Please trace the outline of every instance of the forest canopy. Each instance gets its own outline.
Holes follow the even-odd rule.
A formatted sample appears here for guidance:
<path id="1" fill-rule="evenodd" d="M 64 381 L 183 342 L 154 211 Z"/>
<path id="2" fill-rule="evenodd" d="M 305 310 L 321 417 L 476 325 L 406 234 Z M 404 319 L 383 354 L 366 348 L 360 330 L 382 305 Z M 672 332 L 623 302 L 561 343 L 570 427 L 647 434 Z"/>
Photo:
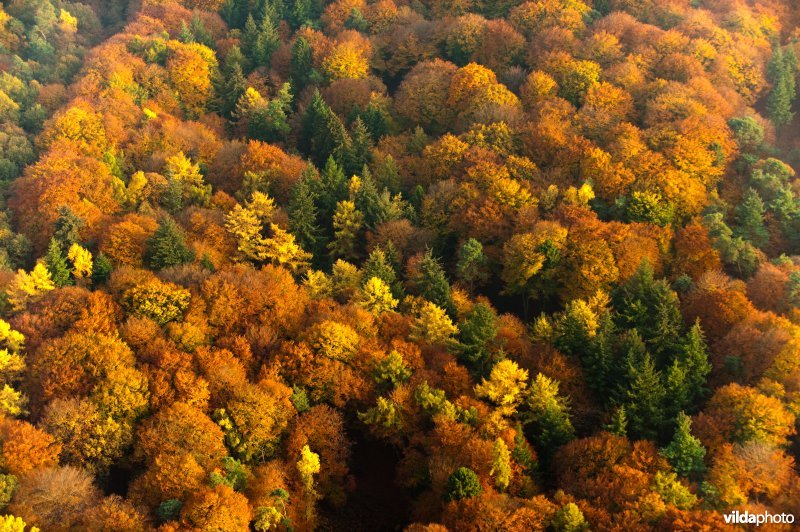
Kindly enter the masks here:
<path id="1" fill-rule="evenodd" d="M 800 515 L 797 434 L 800 398 L 800 120 L 796 114 L 800 13 L 792 0 L 7 0 L 0 10 L 0 530 L 389 530 L 424 531 L 734 530 L 723 517 L 732 511 Z"/>

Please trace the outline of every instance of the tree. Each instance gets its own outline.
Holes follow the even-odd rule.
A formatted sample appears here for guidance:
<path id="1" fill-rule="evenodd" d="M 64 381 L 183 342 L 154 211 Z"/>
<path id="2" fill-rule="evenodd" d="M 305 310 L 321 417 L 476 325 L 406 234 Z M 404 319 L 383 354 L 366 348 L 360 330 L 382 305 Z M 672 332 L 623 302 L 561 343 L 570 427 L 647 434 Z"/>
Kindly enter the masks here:
<path id="1" fill-rule="evenodd" d="M 552 525 L 553 529 L 559 532 L 579 532 L 589 529 L 589 525 L 586 521 L 583 514 L 579 508 L 575 503 L 568 503 L 558 510 L 553 518 Z"/>
<path id="2" fill-rule="evenodd" d="M 551 456 L 554 450 L 574 438 L 574 429 L 571 422 L 568 401 L 558 395 L 559 383 L 539 373 L 533 380 L 526 398 L 526 404 L 528 408 L 526 415 L 526 422 L 532 425 L 533 442 L 536 446 L 538 454 L 546 457 Z"/>
<path id="3" fill-rule="evenodd" d="M 334 240 L 328 244 L 328 248 L 333 256 L 337 258 L 354 259 L 359 256 L 359 235 L 363 225 L 364 216 L 362 212 L 357 210 L 353 201 L 343 200 L 338 203 L 333 219 Z"/>
<path id="4" fill-rule="evenodd" d="M 148 240 L 144 260 L 150 268 L 158 270 L 194 261 L 194 253 L 186 246 L 184 234 L 172 218 L 164 217 L 160 222 L 158 228 Z"/>
<path id="5" fill-rule="evenodd" d="M 653 360 L 649 353 L 644 352 L 644 356 L 635 361 L 630 359 L 627 365 L 628 380 L 629 384 L 627 388 L 623 393 L 625 407 L 629 417 L 629 426 L 632 434 L 645 438 L 654 439 L 664 422 L 663 406 L 666 395 L 660 372 L 656 370 Z"/>
<path id="6" fill-rule="evenodd" d="M 292 86 L 299 95 L 313 77 L 312 52 L 309 42 L 302 36 L 298 36 L 292 47 L 291 61 L 290 66 L 290 77 Z"/>
<path id="7" fill-rule="evenodd" d="M 191 296 L 189 291 L 171 283 L 165 283 L 155 279 L 126 290 L 123 295 L 123 307 L 133 314 L 151 319 L 160 325 L 164 325 L 180 317 L 188 306 Z"/>
<path id="8" fill-rule="evenodd" d="M 69 267 L 67 262 L 61 242 L 52 237 L 44 260 L 53 283 L 57 287 L 61 287 L 72 284 Z"/>
<path id="9" fill-rule="evenodd" d="M 679 475 L 695 479 L 705 471 L 704 458 L 706 454 L 706 450 L 698 439 L 691 434 L 691 419 L 681 411 L 677 418 L 677 427 L 669 445 L 661 450 L 661 454 L 668 460 L 674 469 Z"/>
<path id="10" fill-rule="evenodd" d="M 311 181 L 314 178 L 307 174 L 299 180 L 294 189 L 288 206 L 290 231 L 297 238 L 299 245 L 316 255 L 324 236 L 318 224 L 318 210 L 316 202 L 318 196 Z"/>
<path id="11" fill-rule="evenodd" d="M 475 286 L 484 282 L 489 278 L 488 264 L 488 260 L 484 253 L 482 243 L 470 237 L 462 246 L 459 251 L 456 267 L 457 276 L 462 282 L 466 283 L 470 292 L 474 291 Z"/>
<path id="12" fill-rule="evenodd" d="M 72 276 L 76 279 L 90 278 L 92 274 L 93 264 L 92 255 L 87 249 L 76 243 L 70 246 L 67 257 L 73 264 Z"/>
<path id="13" fill-rule="evenodd" d="M 492 467 L 490 473 L 494 479 L 495 485 L 499 490 L 505 490 L 508 486 L 510 482 L 512 470 L 511 469 L 511 454 L 505 441 L 501 438 L 497 438 L 494 443 L 492 452 L 493 456 L 492 461 Z"/>
<path id="14" fill-rule="evenodd" d="M 452 316 L 454 309 L 451 294 L 451 288 L 439 259 L 433 256 L 432 252 L 429 248 L 418 265 L 418 272 L 413 280 L 418 295 L 423 298 L 446 310 Z"/>
<path id="15" fill-rule="evenodd" d="M 756 190 L 749 188 L 742 201 L 737 205 L 736 210 L 738 222 L 738 226 L 736 234 L 747 240 L 755 246 L 760 248 L 766 244 L 770 237 L 764 224 L 765 206 L 760 196 Z"/>
<path id="16" fill-rule="evenodd" d="M 464 321 L 460 324 L 459 329 L 457 351 L 467 365 L 478 375 L 486 375 L 491 368 L 493 352 L 492 353 L 493 344 L 498 332 L 497 317 L 492 308 L 485 304 L 481 303 L 475 305 Z"/>
<path id="17" fill-rule="evenodd" d="M 453 335 L 459 332 L 457 328 L 443 309 L 435 304 L 430 302 L 425 302 L 422 306 L 416 319 L 412 327 L 412 338 L 419 340 L 425 340 L 432 343 L 446 344 L 450 342 Z"/>
<path id="18" fill-rule="evenodd" d="M 252 518 L 251 512 L 246 497 L 223 483 L 212 488 L 204 488 L 192 494 L 181 507 L 180 515 L 182 525 L 189 529 L 210 530 L 224 530 L 234 532 L 245 532 L 249 530 L 249 524 Z"/>
<path id="19" fill-rule="evenodd" d="M 779 127 L 787 125 L 793 118 L 794 114 L 791 109 L 796 95 L 795 79 L 797 66 L 792 54 L 784 53 L 782 46 L 776 46 L 768 66 L 767 73 L 772 86 L 767 101 L 767 111 L 774 124 Z"/>
<path id="20" fill-rule="evenodd" d="M 38 262 L 30 273 L 26 272 L 22 269 L 18 270 L 6 290 L 9 302 L 15 310 L 19 311 L 24 310 L 29 303 L 38 300 L 46 293 L 54 289 L 55 285 L 50 277 L 50 273 L 43 262 Z"/>
<path id="21" fill-rule="evenodd" d="M 393 297 L 390 287 L 384 281 L 377 277 L 370 277 L 362 288 L 359 297 L 359 304 L 371 313 L 378 316 L 384 312 L 394 310 L 398 304 L 399 301 Z"/>
<path id="22" fill-rule="evenodd" d="M 457 501 L 472 498 L 478 496 L 483 491 L 477 475 L 473 470 L 466 467 L 458 467 L 448 478 L 443 497 L 445 501 Z"/>
<path id="23" fill-rule="evenodd" d="M 310 103 L 302 117 L 301 130 L 301 142 L 297 145 L 318 167 L 322 167 L 330 157 L 343 164 L 347 146 L 350 144 L 350 139 L 344 126 L 339 118 L 325 102 L 319 92 L 315 91 Z"/>
<path id="24" fill-rule="evenodd" d="M 528 372 L 518 366 L 516 362 L 506 359 L 500 361 L 492 368 L 488 379 L 484 378 L 475 388 L 475 392 L 478 397 L 485 398 L 495 405 L 497 411 L 500 415 L 508 417 L 513 416 L 522 400 L 523 395 L 527 386 Z"/>

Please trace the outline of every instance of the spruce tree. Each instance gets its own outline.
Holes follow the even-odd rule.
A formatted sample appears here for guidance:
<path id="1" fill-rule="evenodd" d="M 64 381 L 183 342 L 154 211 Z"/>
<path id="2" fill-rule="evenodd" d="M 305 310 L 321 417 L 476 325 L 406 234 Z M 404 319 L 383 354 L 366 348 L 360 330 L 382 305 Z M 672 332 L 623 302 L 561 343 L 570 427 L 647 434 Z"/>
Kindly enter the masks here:
<path id="1" fill-rule="evenodd" d="M 498 332 L 496 323 L 497 317 L 494 311 L 486 304 L 478 302 L 459 326 L 458 343 L 456 349 L 460 358 L 468 368 L 472 370 L 475 375 L 482 376 L 488 375 L 492 364 L 492 346 Z"/>
<path id="2" fill-rule="evenodd" d="M 61 243 L 63 249 L 67 249 L 73 244 L 80 242 L 80 230 L 84 224 L 83 220 L 79 217 L 68 207 L 62 206 L 59 210 L 59 216 L 55 223 L 55 229 L 53 237 Z"/>
<path id="3" fill-rule="evenodd" d="M 643 357 L 638 364 L 629 361 L 627 371 L 629 384 L 624 393 L 624 402 L 631 432 L 635 437 L 645 439 L 655 439 L 664 421 L 663 405 L 666 394 L 660 372 L 656 370 L 655 365 L 649 353 L 645 352 Z"/>
<path id="4" fill-rule="evenodd" d="M 488 267 L 488 259 L 484 253 L 482 244 L 474 238 L 469 238 L 459 250 L 456 266 L 456 273 L 459 279 L 466 284 L 470 292 L 473 292 L 476 285 L 487 280 L 489 276 Z"/>
<path id="5" fill-rule="evenodd" d="M 361 171 L 371 160 L 372 138 L 363 120 L 358 116 L 351 127 L 351 131 L 350 136 L 351 140 L 346 158 L 347 165 L 346 170 L 349 175 L 355 174 Z"/>
<path id="6" fill-rule="evenodd" d="M 301 93 L 309 83 L 311 76 L 313 66 L 312 61 L 312 53 L 310 45 L 304 37 L 301 36 L 296 39 L 292 49 L 290 68 L 290 76 L 291 84 L 297 94 Z"/>
<path id="7" fill-rule="evenodd" d="M 101 252 L 95 256 L 92 271 L 92 282 L 95 286 L 105 282 L 108 280 L 113 270 L 113 266 L 108 256 Z"/>
<path id="8" fill-rule="evenodd" d="M 153 235 L 148 240 L 145 255 L 145 262 L 150 268 L 158 270 L 168 267 L 184 264 L 194 260 L 194 254 L 186 245 L 184 234 L 175 222 L 170 218 L 163 218 Z"/>
<path id="9" fill-rule="evenodd" d="M 342 165 L 350 139 L 344 126 L 339 118 L 324 101 L 319 91 L 315 91 L 310 104 L 303 116 L 301 128 L 301 139 L 298 146 L 305 155 L 311 158 L 315 165 L 322 166 L 332 156 L 337 162 Z"/>
<path id="10" fill-rule="evenodd" d="M 318 224 L 318 211 L 316 205 L 317 196 L 311 181 L 315 178 L 307 172 L 298 182 L 293 190 L 288 207 L 289 219 L 289 229 L 296 238 L 301 247 L 316 255 L 324 238 Z"/>
<path id="11" fill-rule="evenodd" d="M 70 268 L 64 253 L 64 250 L 61 243 L 54 238 L 51 238 L 49 244 L 47 252 L 44 259 L 46 266 L 55 287 L 61 287 L 72 284 L 70 273 Z"/>
<path id="12" fill-rule="evenodd" d="M 375 247 L 370 253 L 362 268 L 363 272 L 363 280 L 365 281 L 375 276 L 380 279 L 391 288 L 394 297 L 399 298 L 402 294 L 402 288 L 397 278 L 397 275 L 393 266 L 385 251 L 379 247 Z"/>
<path id="13" fill-rule="evenodd" d="M 455 311 L 451 295 L 451 288 L 446 276 L 445 272 L 440 262 L 432 253 L 429 248 L 420 262 L 418 274 L 414 280 L 417 292 L 419 296 L 432 302 L 441 308 L 445 309 L 451 317 L 454 315 Z"/>
<path id="14" fill-rule="evenodd" d="M 251 63 L 254 68 L 261 67 L 268 67 L 271 62 L 272 56 L 280 45 L 281 41 L 275 24 L 269 16 L 265 16 L 258 28 L 251 56 Z"/>
<path id="15" fill-rule="evenodd" d="M 759 248 L 764 246 L 770 237 L 764 224 L 765 207 L 761 197 L 755 189 L 749 187 L 742 201 L 737 205 L 736 210 L 738 221 L 738 228 L 735 233 Z"/>
<path id="16" fill-rule="evenodd" d="M 681 411 L 677 418 L 677 426 L 671 442 L 660 453 L 668 460 L 676 472 L 682 476 L 697 479 L 705 470 L 704 458 L 707 451 L 699 440 L 691 434 L 691 418 Z"/>
<path id="17" fill-rule="evenodd" d="M 613 410 L 610 422 L 604 427 L 607 431 L 615 435 L 623 437 L 627 437 L 627 427 L 628 423 L 626 411 L 624 405 L 619 405 Z"/>
<path id="18" fill-rule="evenodd" d="M 780 46 L 776 46 L 769 64 L 767 72 L 772 88 L 767 99 L 767 111 L 770 118 L 777 127 L 784 126 L 793 120 L 792 106 L 796 95 L 796 86 L 795 77 L 797 68 L 796 59 L 793 53 L 787 57 L 783 50 Z"/>

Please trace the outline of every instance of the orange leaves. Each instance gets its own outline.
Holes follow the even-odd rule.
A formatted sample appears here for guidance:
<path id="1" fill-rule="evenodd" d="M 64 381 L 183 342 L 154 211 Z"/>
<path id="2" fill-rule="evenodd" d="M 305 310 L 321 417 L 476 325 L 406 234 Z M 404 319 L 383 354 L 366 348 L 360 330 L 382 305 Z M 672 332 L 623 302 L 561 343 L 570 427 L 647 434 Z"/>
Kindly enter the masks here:
<path id="1" fill-rule="evenodd" d="M 212 93 L 211 77 L 218 64 L 213 51 L 201 44 L 196 43 L 186 44 L 172 40 L 167 43 L 170 53 L 167 66 L 171 81 L 177 92 L 186 112 L 190 116 L 196 116 L 202 113 Z"/>

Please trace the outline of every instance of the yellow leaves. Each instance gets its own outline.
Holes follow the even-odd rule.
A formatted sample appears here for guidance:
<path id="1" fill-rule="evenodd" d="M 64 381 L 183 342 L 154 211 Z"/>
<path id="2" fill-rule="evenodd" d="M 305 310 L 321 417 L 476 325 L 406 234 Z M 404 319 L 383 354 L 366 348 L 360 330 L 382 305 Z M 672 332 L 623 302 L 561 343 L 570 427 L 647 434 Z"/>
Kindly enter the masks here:
<path id="1" fill-rule="evenodd" d="M 149 107 L 144 107 L 142 111 L 146 119 L 151 120 L 152 120 L 158 117 L 158 114 L 154 111 L 148 108 Z"/>
<path id="2" fill-rule="evenodd" d="M 322 66 L 326 74 L 333 80 L 346 78 L 357 79 L 366 78 L 369 72 L 368 52 L 355 41 L 345 41 L 334 46 L 333 50 L 323 59 Z"/>
<path id="3" fill-rule="evenodd" d="M 260 254 L 264 260 L 268 261 L 276 265 L 284 266 L 294 273 L 301 272 L 307 268 L 312 255 L 304 251 L 296 242 L 294 236 L 272 223 L 270 223 L 270 229 L 272 236 L 264 240 L 264 245 Z"/>
<path id="4" fill-rule="evenodd" d="M 26 532 L 27 523 L 21 518 L 8 514 L 0 517 L 0 532 Z M 32 525 L 31 527 L 27 528 L 27 532 L 40 532 L 40 529 Z"/>
<path id="5" fill-rule="evenodd" d="M 9 323 L 4 320 L 0 319 L 0 342 L 4 343 L 8 349 L 16 352 L 22 349 L 25 339 L 24 335 L 21 333 L 12 329 Z"/>
<path id="6" fill-rule="evenodd" d="M 555 222 L 548 222 L 544 221 L 537 223 L 532 232 L 516 234 L 506 242 L 503 248 L 503 269 L 501 277 L 506 284 L 506 290 L 510 293 L 520 293 L 525 291 L 529 282 L 544 266 L 548 252 L 557 252 L 564 245 L 567 235 L 567 230 Z"/>
<path id="7" fill-rule="evenodd" d="M 495 405 L 499 413 L 504 416 L 510 416 L 514 414 L 522 399 L 523 394 L 527 386 L 528 371 L 519 367 L 513 360 L 505 359 L 495 364 L 491 371 L 488 379 L 484 378 L 475 388 L 475 392 L 478 397 L 485 398 Z"/>
<path id="8" fill-rule="evenodd" d="M 84 102 L 78 102 L 65 110 L 46 123 L 44 131 L 41 135 L 40 142 L 45 148 L 60 140 L 68 140 L 76 142 L 81 148 L 89 153 L 98 155 L 107 150 L 109 145 L 101 115 L 93 110 L 89 104 Z"/>
<path id="9" fill-rule="evenodd" d="M 359 344 L 359 338 L 358 333 L 349 326 L 341 323 L 330 320 L 326 320 L 314 326 L 310 334 L 310 341 L 312 348 L 324 357 L 337 360 L 349 360 L 355 353 Z"/>
<path id="10" fill-rule="evenodd" d="M 425 301 L 420 308 L 416 319 L 412 327 L 412 331 L 411 338 L 415 340 L 424 340 L 434 344 L 446 344 L 450 342 L 458 330 L 449 317 L 442 308 L 431 302 Z"/>
<path id="11" fill-rule="evenodd" d="M 171 80 L 185 109 L 190 116 L 195 116 L 201 114 L 213 92 L 211 80 L 211 76 L 217 67 L 217 62 L 213 51 L 204 45 L 197 43 L 186 44 L 175 40 L 168 41 L 169 57 L 167 61 L 167 68 Z"/>
<path id="12" fill-rule="evenodd" d="M 68 258 L 73 264 L 73 276 L 77 279 L 81 279 L 91 277 L 93 265 L 92 254 L 77 243 L 73 243 L 68 251 Z"/>
<path id="13" fill-rule="evenodd" d="M 49 272 L 43 263 L 39 262 L 29 274 L 21 269 L 19 269 L 6 290 L 9 302 L 16 311 L 21 311 L 25 309 L 28 303 L 38 300 L 47 292 L 53 290 L 55 286 L 52 281 Z"/>
<path id="14" fill-rule="evenodd" d="M 161 325 L 165 324 L 180 317 L 188 306 L 191 298 L 190 292 L 172 283 L 167 283 L 154 279 L 129 289 L 123 294 L 123 304 L 130 313 L 149 318 Z"/>
<path id="15" fill-rule="evenodd" d="M 313 491 L 313 476 L 320 472 L 321 467 L 318 453 L 313 452 L 308 445 L 304 445 L 302 449 L 296 465 L 304 486 L 307 491 Z"/>
<path id="16" fill-rule="evenodd" d="M 62 8 L 59 15 L 59 28 L 63 33 L 70 34 L 74 34 L 77 30 L 78 23 L 78 19 L 71 14 L 67 11 Z"/>
<path id="17" fill-rule="evenodd" d="M 387 311 L 394 310 L 397 306 L 399 301 L 392 296 L 391 289 L 384 281 L 377 277 L 371 277 L 365 284 L 361 291 L 358 304 L 374 315 L 379 315 Z"/>

